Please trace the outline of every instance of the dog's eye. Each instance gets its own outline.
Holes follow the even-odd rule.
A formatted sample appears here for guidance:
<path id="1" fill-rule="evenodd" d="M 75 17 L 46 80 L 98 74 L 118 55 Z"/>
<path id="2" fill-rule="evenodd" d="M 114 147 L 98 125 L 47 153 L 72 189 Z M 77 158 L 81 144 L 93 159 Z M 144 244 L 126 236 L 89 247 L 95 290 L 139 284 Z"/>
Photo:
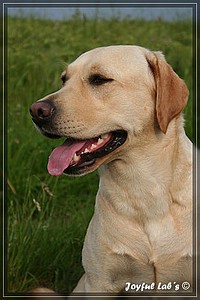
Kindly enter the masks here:
<path id="1" fill-rule="evenodd" d="M 64 85 L 68 78 L 67 78 L 66 74 L 62 74 L 64 75 L 61 75 L 62 84 Z"/>
<path id="2" fill-rule="evenodd" d="M 108 82 L 114 81 L 113 80 L 112 78 L 108 78 L 104 76 L 97 74 L 90 76 L 89 79 L 90 84 L 95 85 L 102 85 Z"/>

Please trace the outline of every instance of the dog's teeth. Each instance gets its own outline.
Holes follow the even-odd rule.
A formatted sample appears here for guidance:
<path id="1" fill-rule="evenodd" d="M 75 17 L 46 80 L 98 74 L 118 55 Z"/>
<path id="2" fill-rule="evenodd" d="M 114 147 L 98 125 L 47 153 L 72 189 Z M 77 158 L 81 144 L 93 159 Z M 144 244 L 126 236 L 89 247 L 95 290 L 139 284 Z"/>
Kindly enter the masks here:
<path id="1" fill-rule="evenodd" d="M 84 148 L 86 149 L 80 153 L 82 154 L 90 152 L 88 149 L 89 148 Z"/>
<path id="2" fill-rule="evenodd" d="M 100 145 L 103 141 L 103 139 L 99 138 L 98 137 L 98 141 L 97 144 Z"/>
<path id="3" fill-rule="evenodd" d="M 77 156 L 76 152 L 73 157 L 73 161 L 76 162 L 80 159 L 80 156 Z"/>
<path id="4" fill-rule="evenodd" d="M 96 148 L 98 146 L 94 144 L 92 144 L 91 149 L 92 150 Z"/>
<path id="5" fill-rule="evenodd" d="M 103 134 L 102 136 L 101 134 L 101 139 L 106 139 L 108 136 L 108 134 Z"/>
<path id="6" fill-rule="evenodd" d="M 83 153 L 88 153 L 89 152 L 88 148 L 86 148 Z"/>

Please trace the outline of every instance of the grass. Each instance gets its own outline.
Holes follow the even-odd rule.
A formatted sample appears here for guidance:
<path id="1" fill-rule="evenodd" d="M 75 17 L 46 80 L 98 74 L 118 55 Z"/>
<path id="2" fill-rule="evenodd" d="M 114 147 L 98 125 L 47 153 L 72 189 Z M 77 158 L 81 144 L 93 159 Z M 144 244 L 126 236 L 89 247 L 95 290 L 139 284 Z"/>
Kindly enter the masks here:
<path id="1" fill-rule="evenodd" d="M 39 134 L 33 127 L 29 113 L 29 106 L 38 99 L 56 90 L 61 86 L 60 75 L 66 63 L 70 62 L 83 52 L 98 46 L 114 44 L 137 44 L 155 50 L 162 50 L 168 61 L 179 75 L 185 80 L 190 90 L 189 102 L 185 112 L 187 134 L 192 139 L 192 52 L 192 25 L 190 21 L 181 21 L 165 22 L 161 20 L 150 21 L 138 20 L 118 20 L 114 18 L 109 20 L 101 20 L 97 18 L 90 20 L 76 16 L 69 20 L 63 21 L 56 21 L 19 18 L 12 17 L 8 19 L 7 26 L 7 137 L 8 144 L 7 151 L 7 172 L 8 188 L 6 196 L 7 222 L 6 230 L 7 234 L 7 256 L 6 271 L 7 293 L 25 292 L 37 286 L 46 286 L 62 293 L 69 293 L 76 284 L 83 271 L 81 264 L 81 250 L 86 229 L 93 212 L 95 197 L 98 186 L 98 176 L 96 172 L 80 178 L 71 178 L 64 176 L 57 178 L 51 177 L 46 170 L 47 161 L 51 150 L 62 142 L 47 139 Z"/>

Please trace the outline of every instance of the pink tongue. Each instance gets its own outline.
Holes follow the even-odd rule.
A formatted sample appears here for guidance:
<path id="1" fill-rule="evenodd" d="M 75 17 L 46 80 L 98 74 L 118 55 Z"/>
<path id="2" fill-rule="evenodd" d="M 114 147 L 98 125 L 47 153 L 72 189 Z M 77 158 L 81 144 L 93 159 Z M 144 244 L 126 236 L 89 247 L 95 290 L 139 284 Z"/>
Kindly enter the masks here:
<path id="1" fill-rule="evenodd" d="M 48 167 L 48 172 L 53 176 L 58 176 L 62 175 L 63 171 L 68 167 L 76 151 L 80 150 L 86 142 L 86 141 L 74 142 L 70 141 L 71 140 L 64 142 L 64 144 L 54 149 L 49 158 L 48 164 L 47 169 Z"/>

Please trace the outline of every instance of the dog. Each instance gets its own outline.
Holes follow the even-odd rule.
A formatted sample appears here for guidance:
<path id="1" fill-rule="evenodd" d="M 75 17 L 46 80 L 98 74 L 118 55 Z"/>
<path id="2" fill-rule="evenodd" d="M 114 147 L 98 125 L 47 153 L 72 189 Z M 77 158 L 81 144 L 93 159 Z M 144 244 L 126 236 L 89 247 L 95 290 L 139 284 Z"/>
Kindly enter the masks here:
<path id="1" fill-rule="evenodd" d="M 66 137 L 65 143 L 53 150 L 48 162 L 48 171 L 53 177 L 65 174 L 72 176 L 81 176 L 98 169 L 100 177 L 99 188 L 96 198 L 95 211 L 87 231 L 82 252 L 82 261 L 85 272 L 73 292 L 92 293 L 102 292 L 111 293 L 120 293 L 137 292 L 136 288 L 145 284 L 147 294 L 151 290 L 165 292 L 169 292 L 169 282 L 172 286 L 170 292 L 176 284 L 183 293 L 194 290 L 193 273 L 192 220 L 192 144 L 186 135 L 184 129 L 184 121 L 182 112 L 187 103 L 188 91 L 186 84 L 174 71 L 166 61 L 163 53 L 132 45 L 117 45 L 96 48 L 82 54 L 64 70 L 61 76 L 62 86 L 59 90 L 35 102 L 30 109 L 33 122 L 42 134 L 50 138 Z M 188 282 L 188 287 L 184 289 L 183 283 Z"/>

